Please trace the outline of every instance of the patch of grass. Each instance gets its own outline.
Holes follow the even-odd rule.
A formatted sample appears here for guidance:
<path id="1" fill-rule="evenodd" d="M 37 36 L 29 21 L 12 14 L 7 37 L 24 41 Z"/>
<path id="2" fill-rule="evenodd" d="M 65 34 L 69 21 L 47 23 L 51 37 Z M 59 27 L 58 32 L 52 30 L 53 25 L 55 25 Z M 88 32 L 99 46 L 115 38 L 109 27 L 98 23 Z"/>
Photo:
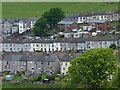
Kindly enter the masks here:
<path id="1" fill-rule="evenodd" d="M 2 84 L 2 88 L 61 88 L 61 84 L 34 84 L 29 82 L 23 83 L 24 82 L 20 83 L 11 83 L 5 82 Z"/>
<path id="2" fill-rule="evenodd" d="M 12 80 L 23 80 L 23 77 L 21 76 L 14 76 L 16 77 Z"/>
<path id="3" fill-rule="evenodd" d="M 67 14 L 73 13 L 88 12 L 104 11 L 109 11 L 118 10 L 118 3 L 116 2 L 117 3 L 112 3 L 112 4 L 108 2 L 3 2 L 2 5 L 2 12 L 3 18 L 14 18 L 25 17 L 40 16 L 45 12 L 50 9 L 56 7 L 63 9 L 63 11 Z"/>
<path id="4" fill-rule="evenodd" d="M 119 22 L 113 22 L 112 21 L 111 26 L 119 26 L 120 25 Z"/>

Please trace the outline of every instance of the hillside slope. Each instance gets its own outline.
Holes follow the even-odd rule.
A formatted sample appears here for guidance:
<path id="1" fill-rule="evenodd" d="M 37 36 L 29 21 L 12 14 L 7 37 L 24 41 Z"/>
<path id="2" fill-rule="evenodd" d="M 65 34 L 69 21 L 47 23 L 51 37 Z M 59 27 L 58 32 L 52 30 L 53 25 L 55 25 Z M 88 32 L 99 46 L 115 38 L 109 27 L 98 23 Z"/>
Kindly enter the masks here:
<path id="1" fill-rule="evenodd" d="M 25 3 L 21 2 L 3 2 L 2 7 L 2 12 L 3 18 L 10 18 L 25 17 L 40 16 L 46 11 L 50 9 L 50 8 L 57 7 L 61 8 L 66 13 L 72 13 L 87 12 L 105 11 L 110 11 L 119 9 L 118 8 L 118 3 L 113 3 L 107 2 L 101 3 L 103 2 L 23 2 Z"/>

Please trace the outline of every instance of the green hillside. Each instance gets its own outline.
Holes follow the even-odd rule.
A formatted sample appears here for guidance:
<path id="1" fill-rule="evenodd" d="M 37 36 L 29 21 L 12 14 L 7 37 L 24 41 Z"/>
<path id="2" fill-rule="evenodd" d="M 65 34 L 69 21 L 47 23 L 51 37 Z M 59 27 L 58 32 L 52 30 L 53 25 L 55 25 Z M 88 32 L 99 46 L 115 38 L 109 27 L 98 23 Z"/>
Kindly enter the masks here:
<path id="1" fill-rule="evenodd" d="M 108 11 L 117 10 L 118 6 L 118 3 L 102 2 L 23 2 L 25 3 L 21 2 L 3 2 L 2 7 L 2 12 L 3 18 L 10 18 L 25 17 L 40 16 L 46 11 L 50 9 L 50 8 L 57 7 L 62 8 L 65 13 L 72 13 L 87 12 L 103 11 Z"/>

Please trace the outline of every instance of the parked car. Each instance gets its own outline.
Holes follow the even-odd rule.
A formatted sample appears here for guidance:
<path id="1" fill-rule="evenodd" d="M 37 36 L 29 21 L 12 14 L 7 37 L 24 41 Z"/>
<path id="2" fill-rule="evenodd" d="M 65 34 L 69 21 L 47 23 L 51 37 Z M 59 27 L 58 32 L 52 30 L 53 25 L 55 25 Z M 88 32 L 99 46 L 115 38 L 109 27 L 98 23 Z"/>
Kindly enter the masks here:
<path id="1" fill-rule="evenodd" d="M 4 77 L 6 78 L 4 79 L 9 81 L 14 79 L 14 76 L 12 75 L 7 75 Z"/>

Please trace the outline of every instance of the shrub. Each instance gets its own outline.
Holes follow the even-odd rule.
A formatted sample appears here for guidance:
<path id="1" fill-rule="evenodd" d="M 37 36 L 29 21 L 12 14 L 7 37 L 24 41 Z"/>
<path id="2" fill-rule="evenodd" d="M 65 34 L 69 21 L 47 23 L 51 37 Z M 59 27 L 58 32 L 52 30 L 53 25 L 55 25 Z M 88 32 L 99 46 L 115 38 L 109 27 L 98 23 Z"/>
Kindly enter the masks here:
<path id="1" fill-rule="evenodd" d="M 7 75 L 10 73 L 7 71 L 2 74 Z"/>
<path id="2" fill-rule="evenodd" d="M 37 81 L 43 80 L 42 79 L 40 75 L 37 79 Z"/>
<path id="3" fill-rule="evenodd" d="M 47 74 L 43 73 L 41 76 L 42 80 L 46 79 L 47 78 Z"/>
<path id="4" fill-rule="evenodd" d="M 51 80 L 55 80 L 55 76 L 51 75 L 48 75 L 47 78 L 49 78 Z"/>
<path id="5" fill-rule="evenodd" d="M 59 82 L 60 80 L 59 76 L 58 78 L 57 76 L 55 79 L 56 82 Z"/>

